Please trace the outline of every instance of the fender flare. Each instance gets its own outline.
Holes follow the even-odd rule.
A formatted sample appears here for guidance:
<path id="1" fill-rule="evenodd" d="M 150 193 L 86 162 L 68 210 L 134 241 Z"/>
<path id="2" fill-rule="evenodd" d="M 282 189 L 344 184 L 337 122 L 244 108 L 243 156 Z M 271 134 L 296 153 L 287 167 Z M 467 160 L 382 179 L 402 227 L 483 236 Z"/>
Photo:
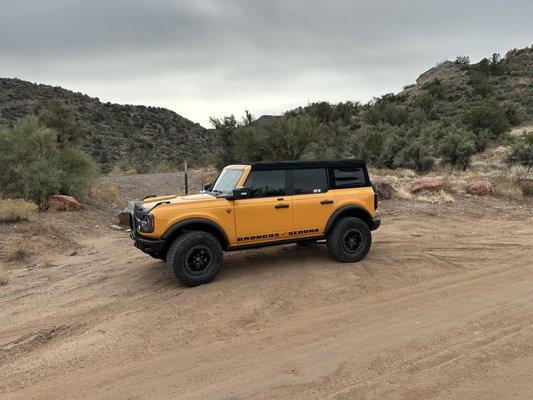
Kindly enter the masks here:
<path id="1" fill-rule="evenodd" d="M 226 248 L 229 244 L 229 240 L 227 235 L 223 228 L 218 224 L 212 220 L 201 218 L 193 218 L 180 221 L 176 223 L 166 230 L 164 234 L 160 237 L 166 241 L 168 238 L 172 237 L 174 233 L 187 227 L 193 225 L 206 225 L 215 230 L 218 234 L 220 239 L 222 239 L 221 247 Z"/>
<path id="2" fill-rule="evenodd" d="M 371 215 L 365 208 L 360 205 L 353 204 L 350 204 L 339 207 L 330 217 L 326 225 L 324 232 L 327 235 L 333 226 L 336 220 L 344 213 L 348 211 L 352 211 L 353 210 L 363 214 L 365 218 L 365 221 L 368 225 L 373 219 Z"/>

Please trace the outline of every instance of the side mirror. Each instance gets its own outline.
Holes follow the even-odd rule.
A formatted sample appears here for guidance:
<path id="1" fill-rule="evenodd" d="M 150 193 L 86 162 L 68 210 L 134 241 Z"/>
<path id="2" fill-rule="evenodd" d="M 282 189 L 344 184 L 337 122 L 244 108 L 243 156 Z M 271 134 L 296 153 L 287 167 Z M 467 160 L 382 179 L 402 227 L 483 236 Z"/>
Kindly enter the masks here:
<path id="1" fill-rule="evenodd" d="M 204 184 L 203 189 L 205 191 L 209 191 L 212 185 L 212 182 L 207 182 L 209 183 Z"/>
<path id="2" fill-rule="evenodd" d="M 238 188 L 233 190 L 232 199 L 236 200 L 246 198 L 250 196 L 250 190 L 247 188 Z"/>

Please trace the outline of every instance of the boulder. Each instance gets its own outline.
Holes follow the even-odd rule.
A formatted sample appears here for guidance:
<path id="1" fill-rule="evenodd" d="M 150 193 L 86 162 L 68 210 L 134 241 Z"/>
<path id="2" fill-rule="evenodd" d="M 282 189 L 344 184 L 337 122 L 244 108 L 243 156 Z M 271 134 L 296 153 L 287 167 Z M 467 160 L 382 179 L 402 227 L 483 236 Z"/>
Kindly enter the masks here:
<path id="1" fill-rule="evenodd" d="M 132 211 L 133 213 L 135 202 L 139 199 L 133 199 L 126 204 L 121 211 L 117 216 L 118 221 L 118 225 L 122 227 L 129 228 L 130 226 L 130 216 Z"/>
<path id="2" fill-rule="evenodd" d="M 374 191 L 378 194 L 378 198 L 381 199 L 390 199 L 394 197 L 395 197 L 396 191 L 390 184 L 383 182 L 374 182 L 373 187 Z"/>
<path id="3" fill-rule="evenodd" d="M 81 204 L 75 198 L 71 196 L 61 195 L 52 195 L 48 201 L 48 205 L 51 210 L 58 211 L 77 211 L 81 209 Z"/>
<path id="4" fill-rule="evenodd" d="M 416 193 L 422 191 L 438 191 L 443 188 L 443 184 L 442 180 L 434 178 L 425 178 L 416 180 L 411 183 L 411 190 L 410 188 L 411 193 Z"/>
<path id="5" fill-rule="evenodd" d="M 118 222 L 118 226 L 125 227 L 129 227 L 130 225 L 130 213 L 122 211 L 117 216 Z"/>
<path id="6" fill-rule="evenodd" d="M 466 191 L 470 194 L 479 196 L 483 196 L 491 194 L 493 190 L 492 184 L 488 181 L 486 180 L 477 180 L 472 183 L 467 187 Z"/>

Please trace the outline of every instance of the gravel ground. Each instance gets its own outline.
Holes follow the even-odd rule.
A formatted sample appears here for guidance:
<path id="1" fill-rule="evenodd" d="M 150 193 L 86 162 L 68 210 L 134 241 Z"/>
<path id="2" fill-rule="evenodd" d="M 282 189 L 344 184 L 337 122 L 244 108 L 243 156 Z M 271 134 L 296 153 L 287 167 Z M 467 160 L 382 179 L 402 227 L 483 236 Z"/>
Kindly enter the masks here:
<path id="1" fill-rule="evenodd" d="M 122 197 L 129 198 L 144 197 L 152 195 L 162 195 L 176 193 L 184 194 L 185 193 L 183 172 L 170 172 L 166 173 L 138 174 L 129 176 L 121 175 L 108 175 L 100 178 L 100 183 L 105 187 L 116 185 L 120 185 L 120 193 Z M 205 171 L 198 171 L 189 171 L 188 177 L 189 185 L 189 193 L 196 193 L 200 191 L 202 186 L 202 176 L 206 183 L 213 174 Z"/>

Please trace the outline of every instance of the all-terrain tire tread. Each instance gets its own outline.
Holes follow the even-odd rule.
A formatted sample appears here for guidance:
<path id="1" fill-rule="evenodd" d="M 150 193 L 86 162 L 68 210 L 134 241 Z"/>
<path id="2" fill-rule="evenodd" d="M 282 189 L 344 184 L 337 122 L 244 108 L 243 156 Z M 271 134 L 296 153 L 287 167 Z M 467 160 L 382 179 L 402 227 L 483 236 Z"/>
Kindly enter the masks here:
<path id="1" fill-rule="evenodd" d="M 336 221 L 327 238 L 326 243 L 328 251 L 335 260 L 342 262 L 356 262 L 362 260 L 369 252 L 371 245 L 371 239 L 372 239 L 370 230 L 367 224 L 361 219 L 353 217 L 343 217 Z M 343 250 L 341 241 L 343 232 L 350 227 L 356 227 L 360 230 L 361 234 L 365 236 L 366 244 L 357 254 L 350 254 Z"/>
<path id="2" fill-rule="evenodd" d="M 167 253 L 166 264 L 169 271 L 176 279 L 185 285 L 190 286 L 196 286 L 201 284 L 210 282 L 215 276 L 219 269 L 219 265 L 222 260 L 223 254 L 222 246 L 216 237 L 207 232 L 201 231 L 186 231 L 179 235 L 170 246 Z M 183 251 L 191 246 L 195 241 L 208 242 L 215 247 L 213 256 L 216 258 L 213 270 L 206 279 L 194 280 L 190 278 L 180 270 L 179 265 L 175 264 L 176 257 L 180 251 Z"/>

